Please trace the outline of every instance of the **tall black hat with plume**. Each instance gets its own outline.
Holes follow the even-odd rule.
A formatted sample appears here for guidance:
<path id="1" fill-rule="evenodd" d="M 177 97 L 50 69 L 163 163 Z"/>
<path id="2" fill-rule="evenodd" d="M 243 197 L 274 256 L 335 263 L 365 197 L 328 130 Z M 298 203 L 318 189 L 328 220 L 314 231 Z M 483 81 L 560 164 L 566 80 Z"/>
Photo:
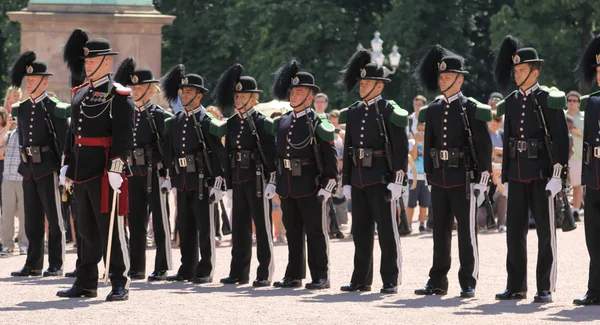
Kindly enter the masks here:
<path id="1" fill-rule="evenodd" d="M 47 65 L 42 61 L 37 60 L 36 52 L 30 51 L 26 51 L 20 55 L 13 65 L 10 72 L 12 86 L 19 88 L 21 86 L 23 78 L 26 76 L 49 76 L 54 74 L 47 71 Z"/>
<path id="2" fill-rule="evenodd" d="M 74 30 L 64 46 L 63 53 L 63 59 L 70 71 L 71 77 L 71 86 L 74 87 L 82 83 L 85 78 L 85 72 L 84 49 L 85 45 L 89 39 L 87 32 L 79 28 Z"/>
<path id="3" fill-rule="evenodd" d="M 275 75 L 272 88 L 273 94 L 274 97 L 279 100 L 287 100 L 288 91 L 292 88 L 297 87 L 307 87 L 318 93 L 321 89 L 315 84 L 315 80 L 313 75 L 307 72 L 300 71 L 300 65 L 298 61 L 292 59 L 283 63 L 280 67 L 274 74 Z"/>
<path id="4" fill-rule="evenodd" d="M 126 86 L 131 86 L 147 84 L 156 83 L 160 82 L 154 78 L 151 70 L 147 68 L 136 68 L 136 60 L 132 57 L 128 57 L 121 62 L 114 75 L 114 80 L 119 83 Z"/>
<path id="5" fill-rule="evenodd" d="M 593 82 L 596 76 L 596 69 L 600 64 L 600 36 L 596 36 L 588 45 L 585 50 L 578 63 L 577 69 L 579 82 L 582 87 L 589 87 Z"/>
<path id="6" fill-rule="evenodd" d="M 446 50 L 438 44 L 436 44 L 429 49 L 423 58 L 422 57 L 414 71 L 413 75 L 423 89 L 429 92 L 439 92 L 438 83 L 438 65 L 446 54 Z"/>
<path id="7" fill-rule="evenodd" d="M 236 63 L 223 73 L 219 79 L 213 93 L 213 96 L 215 100 L 215 104 L 222 109 L 224 115 L 228 116 L 232 114 L 235 106 L 234 99 L 235 93 L 262 93 L 262 90 L 258 89 L 256 81 L 252 76 L 242 76 L 244 69 L 242 65 Z"/>
<path id="8" fill-rule="evenodd" d="M 200 75 L 194 74 L 185 74 L 185 66 L 182 64 L 178 64 L 169 71 L 161 80 L 161 89 L 166 99 L 170 102 L 176 101 L 179 95 L 179 89 L 186 87 L 192 87 L 203 93 L 208 92 L 208 89 L 204 87 L 204 79 Z"/>
<path id="9" fill-rule="evenodd" d="M 371 53 L 368 50 L 360 49 L 352 55 L 342 71 L 342 75 L 339 82 L 343 87 L 345 92 L 350 93 L 360 80 L 377 80 L 385 82 L 390 82 L 391 80 L 386 77 L 387 74 L 384 68 L 373 61 Z"/>
<path id="10" fill-rule="evenodd" d="M 495 61 L 494 70 L 494 74 L 497 85 L 503 90 L 507 90 L 511 80 L 511 74 L 514 66 L 527 63 L 533 63 L 537 62 L 541 63 L 545 60 L 539 58 L 536 49 L 529 47 L 519 48 L 519 43 L 517 39 L 510 35 L 509 35 L 504 38 Z"/>

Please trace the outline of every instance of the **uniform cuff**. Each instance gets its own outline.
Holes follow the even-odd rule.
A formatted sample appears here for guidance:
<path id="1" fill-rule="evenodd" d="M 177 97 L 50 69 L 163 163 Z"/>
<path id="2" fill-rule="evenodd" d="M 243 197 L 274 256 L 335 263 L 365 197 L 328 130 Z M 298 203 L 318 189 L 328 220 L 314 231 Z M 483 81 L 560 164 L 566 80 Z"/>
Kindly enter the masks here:
<path id="1" fill-rule="evenodd" d="M 123 173 L 124 171 L 125 161 L 119 157 L 113 159 L 109 162 L 111 162 L 109 170 L 111 172 L 119 173 Z"/>

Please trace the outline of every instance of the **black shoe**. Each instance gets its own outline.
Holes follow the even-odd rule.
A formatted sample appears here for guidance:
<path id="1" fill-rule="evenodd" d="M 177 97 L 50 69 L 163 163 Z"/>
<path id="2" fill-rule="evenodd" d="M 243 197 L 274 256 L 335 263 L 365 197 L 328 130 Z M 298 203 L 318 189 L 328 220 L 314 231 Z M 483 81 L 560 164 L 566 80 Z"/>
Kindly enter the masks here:
<path id="1" fill-rule="evenodd" d="M 467 287 L 460 291 L 460 297 L 465 298 L 473 298 L 475 295 L 475 289 L 471 287 Z"/>
<path id="2" fill-rule="evenodd" d="M 92 290 L 84 289 L 76 285 L 73 285 L 72 287 L 66 290 L 59 291 L 56 295 L 59 297 L 68 298 L 81 298 L 79 297 L 93 298 L 97 297 L 97 292 L 96 290 Z"/>
<path id="3" fill-rule="evenodd" d="M 541 303 L 548 303 L 552 302 L 552 293 L 546 290 L 541 290 L 543 291 L 538 291 L 534 297 L 534 302 Z"/>
<path id="4" fill-rule="evenodd" d="M 276 281 L 273 285 L 275 286 L 273 287 L 284 288 L 300 288 L 302 285 L 302 280 L 298 279 L 293 279 L 286 277 L 285 277 L 280 281 Z"/>
<path id="5" fill-rule="evenodd" d="M 144 273 L 132 271 L 132 272 L 129 273 L 129 276 L 131 280 L 142 280 L 146 279 L 146 277 Z"/>
<path id="6" fill-rule="evenodd" d="M 371 285 L 364 285 L 352 283 L 348 283 L 350 284 L 341 287 L 340 290 L 346 292 L 365 291 L 371 291 Z"/>
<path id="7" fill-rule="evenodd" d="M 271 285 L 271 282 L 266 279 L 258 278 L 254 280 L 252 284 L 253 287 L 267 287 Z"/>
<path id="8" fill-rule="evenodd" d="M 16 277 L 20 277 L 37 276 L 41 276 L 42 274 L 42 269 L 36 270 L 28 266 L 24 266 L 23 268 L 17 271 L 11 273 L 11 276 Z"/>
<path id="9" fill-rule="evenodd" d="M 446 295 L 447 293 L 447 289 L 438 288 L 431 285 L 426 285 L 425 287 L 420 289 L 417 289 L 413 292 L 417 295 Z"/>
<path id="10" fill-rule="evenodd" d="M 164 271 L 155 271 L 146 279 L 150 282 L 159 281 L 165 281 L 167 278 L 167 272 L 166 270 Z"/>
<path id="11" fill-rule="evenodd" d="M 575 210 L 577 211 L 573 211 L 573 217 L 575 222 L 581 222 L 581 220 L 579 216 L 579 211 Z"/>
<path id="12" fill-rule="evenodd" d="M 240 285 L 249 283 L 249 280 L 242 280 L 237 277 L 227 276 L 229 277 L 224 278 L 220 280 L 220 283 L 227 284 L 240 284 Z"/>
<path id="13" fill-rule="evenodd" d="M 63 275 L 66 277 L 73 278 L 77 276 L 77 271 L 76 269 L 71 272 L 67 272 Z"/>
<path id="14" fill-rule="evenodd" d="M 580 306 L 599 305 L 600 305 L 600 299 L 596 298 L 586 294 L 585 296 L 579 299 L 575 299 L 573 300 L 573 304 Z"/>
<path id="15" fill-rule="evenodd" d="M 311 281 L 313 282 L 308 283 L 305 285 L 305 289 L 316 289 L 314 290 L 329 289 L 330 287 L 330 281 L 327 279 L 320 279 L 316 280 Z"/>
<path id="16" fill-rule="evenodd" d="M 174 281 L 181 282 L 185 281 L 190 280 L 190 277 L 184 276 L 178 273 L 177 274 L 168 276 L 166 277 L 166 281 Z"/>
<path id="17" fill-rule="evenodd" d="M 526 292 L 514 292 L 507 289 L 501 293 L 495 295 L 495 299 L 498 300 L 516 300 L 524 299 L 528 298 Z"/>
<path id="18" fill-rule="evenodd" d="M 122 287 L 116 287 L 111 290 L 111 291 L 106 298 L 106 301 L 123 301 L 128 300 L 128 290 Z"/>
<path id="19" fill-rule="evenodd" d="M 43 272 L 43 277 L 49 277 L 58 276 L 62 276 L 63 274 L 63 273 L 62 269 L 55 268 L 53 267 L 49 267 L 48 269 Z"/>
<path id="20" fill-rule="evenodd" d="M 335 233 L 332 233 L 329 235 L 330 239 L 344 239 L 345 237 L 345 235 L 340 231 L 339 231 Z"/>
<path id="21" fill-rule="evenodd" d="M 205 284 L 213 282 L 213 278 L 210 276 L 195 276 L 191 281 L 196 284 Z"/>
<path id="22" fill-rule="evenodd" d="M 385 294 L 396 294 L 397 292 L 397 285 L 392 284 L 388 283 L 384 283 L 383 287 L 380 289 L 380 293 Z"/>

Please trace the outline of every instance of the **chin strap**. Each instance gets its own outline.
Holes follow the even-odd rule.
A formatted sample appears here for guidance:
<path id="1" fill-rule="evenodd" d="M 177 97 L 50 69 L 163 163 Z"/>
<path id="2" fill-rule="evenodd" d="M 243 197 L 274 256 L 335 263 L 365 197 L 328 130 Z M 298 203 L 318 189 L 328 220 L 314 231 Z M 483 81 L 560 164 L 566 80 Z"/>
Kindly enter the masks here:
<path id="1" fill-rule="evenodd" d="M 295 106 L 294 106 L 290 104 L 290 106 L 294 109 L 298 107 L 300 107 L 300 106 L 305 104 L 306 100 L 310 94 L 312 90 L 309 90 L 309 91 L 301 103 Z M 306 109 L 306 105 L 304 108 Z"/>
<path id="2" fill-rule="evenodd" d="M 236 107 L 237 111 L 238 109 L 238 115 L 239 113 L 242 118 L 243 116 L 241 115 L 247 113 L 247 110 L 248 112 L 247 106 L 253 98 L 253 96 L 249 96 L 251 97 L 244 103 L 243 103 L 242 107 L 238 108 Z M 242 109 L 244 109 L 244 113 L 240 114 L 239 111 Z"/>
<path id="3" fill-rule="evenodd" d="M 364 98 L 368 98 L 375 89 L 378 83 L 376 82 L 375 84 L 369 92 L 363 97 L 361 98 L 365 101 L 368 101 Z"/>
<path id="4" fill-rule="evenodd" d="M 533 70 L 530 65 L 530 70 L 527 76 L 521 84 L 518 84 L 518 88 L 522 88 L 520 87 L 528 80 L 530 76 L 533 71 Z"/>
<path id="5" fill-rule="evenodd" d="M 104 62 L 106 58 L 106 56 L 103 56 L 101 61 L 99 65 L 97 67 L 91 74 L 87 75 L 88 79 L 89 78 L 95 74 L 100 68 Z"/>
<path id="6" fill-rule="evenodd" d="M 42 77 L 40 80 L 40 81 L 36 86 L 32 92 L 31 90 L 31 94 L 34 94 L 40 86 L 43 81 L 45 77 Z"/>
<path id="7" fill-rule="evenodd" d="M 138 98 L 133 101 L 139 102 L 137 101 L 142 101 L 143 103 L 143 100 L 142 100 L 145 96 L 149 90 L 151 85 L 150 83 L 149 83 L 147 88 L 142 95 Z"/>
<path id="8" fill-rule="evenodd" d="M 442 90 L 442 94 L 443 92 L 444 94 L 450 89 L 454 86 L 458 78 L 459 75 L 461 75 L 457 73 L 457 74 L 454 80 L 451 85 L 446 88 L 447 89 Z"/>
<path id="9" fill-rule="evenodd" d="M 195 99 L 197 96 L 199 92 L 199 91 L 197 88 L 196 91 L 195 96 L 186 103 L 184 105 L 182 102 L 182 106 L 186 107 L 187 106 L 191 104 Z"/>

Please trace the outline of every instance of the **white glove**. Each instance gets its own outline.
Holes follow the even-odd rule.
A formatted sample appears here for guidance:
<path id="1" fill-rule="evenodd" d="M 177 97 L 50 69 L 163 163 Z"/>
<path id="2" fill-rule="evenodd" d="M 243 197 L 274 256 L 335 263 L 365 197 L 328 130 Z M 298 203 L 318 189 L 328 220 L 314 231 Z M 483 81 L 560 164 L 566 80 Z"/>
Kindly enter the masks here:
<path id="1" fill-rule="evenodd" d="M 232 189 L 228 189 L 225 194 L 225 196 L 226 196 L 228 200 L 232 200 L 233 191 Z"/>
<path id="2" fill-rule="evenodd" d="M 165 179 L 161 186 L 161 189 L 165 189 L 170 190 L 172 186 L 169 178 Z"/>
<path id="3" fill-rule="evenodd" d="M 389 189 L 391 193 L 391 200 L 393 201 L 399 199 L 402 195 L 402 185 L 394 183 L 389 183 L 387 187 L 388 191 Z"/>
<path id="4" fill-rule="evenodd" d="M 562 186 L 561 179 L 557 178 L 551 178 L 546 187 L 546 191 L 550 191 L 551 195 L 551 197 L 553 197 L 558 193 L 559 193 L 562 188 Z"/>
<path id="5" fill-rule="evenodd" d="M 484 193 L 488 191 L 488 187 L 482 184 L 478 183 L 473 186 L 473 195 L 475 195 L 475 191 L 478 190 L 480 195 L 476 196 L 476 206 L 478 207 L 482 205 L 485 199 L 485 197 Z"/>
<path id="6" fill-rule="evenodd" d="M 68 167 L 68 165 L 61 167 L 59 177 L 59 185 L 60 185 L 64 186 L 66 183 L 66 174 Z"/>
<path id="7" fill-rule="evenodd" d="M 211 196 L 212 198 L 213 194 L 215 199 L 213 203 L 216 203 L 220 201 L 224 197 L 225 193 L 225 192 L 217 188 L 211 188 L 209 195 L 210 198 Z"/>
<path id="8" fill-rule="evenodd" d="M 504 184 L 504 189 L 503 194 L 505 197 L 509 197 L 508 196 L 509 183 L 507 182 L 505 183 Z"/>
<path id="9" fill-rule="evenodd" d="M 276 186 L 273 184 L 270 183 L 265 187 L 264 194 L 267 199 L 273 199 L 276 193 Z"/>
<path id="10" fill-rule="evenodd" d="M 112 172 L 108 172 L 109 183 L 113 190 L 118 193 L 122 193 L 121 192 L 120 188 L 123 181 L 122 177 L 120 173 Z"/>
<path id="11" fill-rule="evenodd" d="M 326 202 L 332 196 L 331 192 L 328 191 L 322 188 L 318 191 L 317 197 L 318 196 L 322 196 L 323 198 L 323 202 Z"/>
<path id="12" fill-rule="evenodd" d="M 342 189 L 343 189 L 343 193 L 346 199 L 347 200 L 351 200 L 351 192 L 352 186 L 350 185 L 344 185 Z"/>

